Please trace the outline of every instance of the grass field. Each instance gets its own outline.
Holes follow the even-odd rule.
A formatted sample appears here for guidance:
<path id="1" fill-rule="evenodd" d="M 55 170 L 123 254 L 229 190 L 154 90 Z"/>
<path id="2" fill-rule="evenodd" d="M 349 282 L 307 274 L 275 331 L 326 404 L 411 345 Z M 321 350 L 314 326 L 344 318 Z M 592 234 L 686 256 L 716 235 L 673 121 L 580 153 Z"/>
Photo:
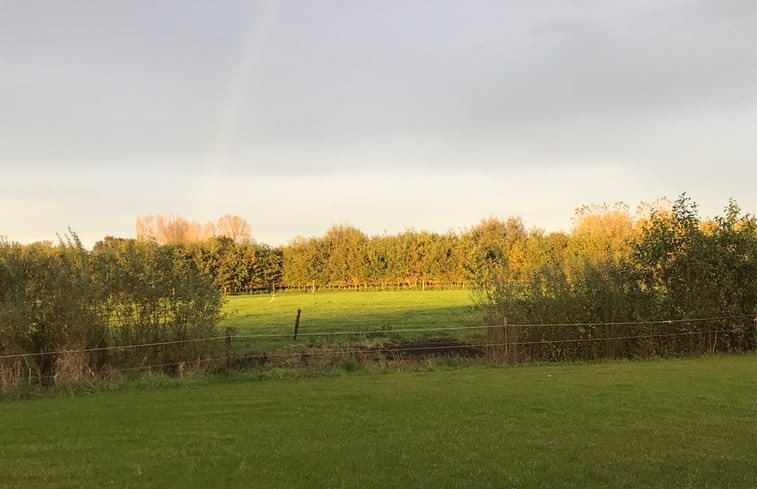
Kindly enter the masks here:
<path id="1" fill-rule="evenodd" d="M 43 399 L 0 403 L 3 434 L 0 446 L 0 488 L 202 487 L 308 487 L 382 487 L 665 488 L 754 488 L 757 480 L 757 357 L 752 354 L 693 359 L 497 368 L 493 367 L 400 371 L 368 371 L 284 380 L 246 380 L 242 374 L 225 382 L 204 379 L 163 388 L 126 387 L 118 391 L 61 399 Z"/>
<path id="2" fill-rule="evenodd" d="M 321 291 L 314 293 L 293 292 L 277 293 L 273 301 L 270 295 L 245 295 L 228 297 L 224 309 L 225 317 L 220 324 L 221 328 L 232 326 L 235 335 L 274 334 L 292 334 L 297 310 L 301 309 L 300 332 L 305 333 L 345 331 L 378 331 L 388 334 L 398 329 L 435 328 L 482 325 L 482 313 L 475 308 L 470 290 L 412 290 L 396 291 Z M 290 338 L 277 341 L 267 339 L 235 339 L 234 348 L 258 348 L 291 343 Z M 307 341 L 354 341 L 363 339 L 365 335 L 312 338 L 307 336 Z M 420 336 L 432 336 L 440 333 L 424 332 Z M 403 332 L 402 337 L 413 337 Z"/>

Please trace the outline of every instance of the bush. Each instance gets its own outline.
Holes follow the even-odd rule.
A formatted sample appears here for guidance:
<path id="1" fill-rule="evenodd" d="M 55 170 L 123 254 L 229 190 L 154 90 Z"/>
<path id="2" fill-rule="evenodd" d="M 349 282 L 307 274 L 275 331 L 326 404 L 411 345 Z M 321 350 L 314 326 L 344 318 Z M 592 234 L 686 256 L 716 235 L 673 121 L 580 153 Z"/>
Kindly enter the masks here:
<path id="1" fill-rule="evenodd" d="M 211 277 L 202 271 L 191 253 L 181 246 L 160 246 L 153 242 L 111 239 L 98 243 L 92 251 L 85 250 L 74 233 L 69 233 L 58 244 L 38 243 L 25 246 L 0 240 L 0 355 L 37 354 L 45 352 L 61 352 L 53 354 L 8 357 L 0 360 L 0 384 L 7 387 L 23 379 L 50 383 L 105 375 L 121 369 L 140 369 L 157 365 L 164 371 L 174 372 L 188 362 L 204 362 L 214 355 L 219 345 L 206 341 L 191 341 L 213 336 L 220 314 L 222 295 Z M 140 348 L 131 348 L 127 345 L 170 343 Z"/>

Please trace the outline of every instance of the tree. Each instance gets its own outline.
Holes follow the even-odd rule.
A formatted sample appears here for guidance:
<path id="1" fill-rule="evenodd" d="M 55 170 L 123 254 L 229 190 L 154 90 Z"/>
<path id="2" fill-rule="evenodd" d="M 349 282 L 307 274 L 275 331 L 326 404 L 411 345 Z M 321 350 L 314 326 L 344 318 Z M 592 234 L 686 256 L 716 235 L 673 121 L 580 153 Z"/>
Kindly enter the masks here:
<path id="1" fill-rule="evenodd" d="M 281 284 L 283 275 L 282 271 L 283 255 L 282 249 L 258 244 L 253 246 L 254 252 L 254 272 L 251 282 L 251 286 L 255 288 L 262 288 L 271 289 Z"/>
<path id="2" fill-rule="evenodd" d="M 236 243 L 248 243 L 252 242 L 251 230 L 249 224 L 242 218 L 238 216 L 226 214 L 217 220 L 215 231 L 218 236 L 228 237 L 229 238 Z"/>
<path id="3" fill-rule="evenodd" d="M 225 214 L 215 224 L 211 222 L 203 223 L 187 220 L 181 216 L 157 214 L 153 216 L 141 216 L 136 219 L 136 238 L 142 240 L 153 240 L 160 244 L 169 244 L 199 242 L 211 239 L 215 237 L 226 237 L 237 243 L 251 243 L 252 239 L 249 224 L 239 216 Z"/>
<path id="4" fill-rule="evenodd" d="M 327 277 L 327 283 L 340 286 L 344 285 L 351 286 L 357 285 L 363 281 L 362 265 L 366 250 L 367 238 L 361 231 L 354 227 L 346 225 L 335 225 L 328 229 L 322 241 L 327 258 L 324 263 L 325 267 L 324 271 Z"/>
<path id="5" fill-rule="evenodd" d="M 740 214 L 740 208 L 733 200 L 725 207 L 725 215 L 716 217 L 714 229 L 703 228 L 695 203 L 683 193 L 673 205 L 671 214 L 653 214 L 638 240 L 634 243 L 632 259 L 636 266 L 640 283 L 650 298 L 652 308 L 658 315 L 673 318 L 698 318 L 720 316 L 751 315 L 757 302 L 757 225 L 753 216 Z M 746 333 L 748 323 L 741 319 L 711 324 L 718 330 L 724 328 L 731 332 L 712 339 L 712 349 L 716 348 L 718 342 L 728 342 L 730 348 L 753 348 L 754 336 Z"/>
<path id="6" fill-rule="evenodd" d="M 464 234 L 468 255 L 465 267 L 469 278 L 474 284 L 483 304 L 487 306 L 491 320 L 499 321 L 504 317 L 512 317 L 513 310 L 517 299 L 517 290 L 520 286 L 518 276 L 510 266 L 509 254 L 517 242 L 523 240 L 526 235 L 522 221 L 518 218 L 513 218 L 503 221 L 493 218 L 483 220 Z"/>

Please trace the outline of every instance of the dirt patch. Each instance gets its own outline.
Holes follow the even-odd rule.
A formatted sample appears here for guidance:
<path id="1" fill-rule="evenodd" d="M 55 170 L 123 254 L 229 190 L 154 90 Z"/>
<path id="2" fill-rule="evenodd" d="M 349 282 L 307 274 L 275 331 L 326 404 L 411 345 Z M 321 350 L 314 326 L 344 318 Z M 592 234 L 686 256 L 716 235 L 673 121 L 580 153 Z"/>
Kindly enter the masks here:
<path id="1" fill-rule="evenodd" d="M 444 337 L 428 338 L 412 341 L 403 341 L 387 343 L 381 346 L 377 351 L 383 350 L 386 355 L 390 357 L 439 357 L 437 356 L 474 357 L 481 356 L 480 348 L 454 338 Z"/>
<path id="2" fill-rule="evenodd" d="M 300 345 L 271 351 L 249 350 L 238 352 L 232 356 L 232 369 L 247 369 L 266 366 L 291 367 L 326 366 L 336 366 L 346 358 L 353 358 L 362 363 L 384 364 L 388 362 L 416 361 L 430 358 L 449 357 L 469 358 L 482 356 L 484 353 L 480 347 L 450 337 L 438 337 L 415 340 L 392 341 L 381 344 L 318 344 Z"/>

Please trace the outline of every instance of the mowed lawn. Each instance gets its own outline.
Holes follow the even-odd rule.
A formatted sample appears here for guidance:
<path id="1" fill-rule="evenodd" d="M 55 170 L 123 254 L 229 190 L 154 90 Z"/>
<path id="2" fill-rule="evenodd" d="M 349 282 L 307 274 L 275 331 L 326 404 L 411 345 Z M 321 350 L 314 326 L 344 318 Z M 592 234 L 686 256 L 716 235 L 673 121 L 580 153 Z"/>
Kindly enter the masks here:
<path id="1" fill-rule="evenodd" d="M 164 388 L 140 389 L 135 387 L 83 397 L 1 402 L 0 488 L 196 487 L 265 488 L 447 488 L 521 487 L 526 488 L 754 488 L 757 483 L 757 355 L 519 367 L 477 367 L 408 371 L 360 371 L 347 374 L 285 380 L 245 380 L 243 375 L 224 382 L 204 380 Z"/>
<path id="2" fill-rule="evenodd" d="M 396 330 L 476 326 L 483 325 L 483 314 L 475 307 L 471 290 L 394 290 L 388 291 L 373 290 L 368 291 L 345 291 L 291 292 L 277 293 L 274 298 L 270 295 L 251 295 L 229 296 L 224 306 L 225 317 L 220 324 L 221 329 L 231 325 L 234 335 L 281 334 L 290 335 L 293 331 L 297 310 L 301 310 L 299 331 L 303 336 L 300 342 L 325 341 L 335 341 L 346 342 L 363 340 L 367 335 L 358 335 L 313 337 L 308 334 L 328 332 L 375 331 L 387 336 Z M 247 338 L 234 339 L 234 348 L 256 348 L 291 343 L 291 337 L 282 340 Z M 402 338 L 417 336 L 437 336 L 445 332 L 426 331 L 416 335 L 401 333 Z M 465 332 L 455 331 L 455 336 L 463 336 Z M 468 334 L 480 334 L 479 330 Z"/>

